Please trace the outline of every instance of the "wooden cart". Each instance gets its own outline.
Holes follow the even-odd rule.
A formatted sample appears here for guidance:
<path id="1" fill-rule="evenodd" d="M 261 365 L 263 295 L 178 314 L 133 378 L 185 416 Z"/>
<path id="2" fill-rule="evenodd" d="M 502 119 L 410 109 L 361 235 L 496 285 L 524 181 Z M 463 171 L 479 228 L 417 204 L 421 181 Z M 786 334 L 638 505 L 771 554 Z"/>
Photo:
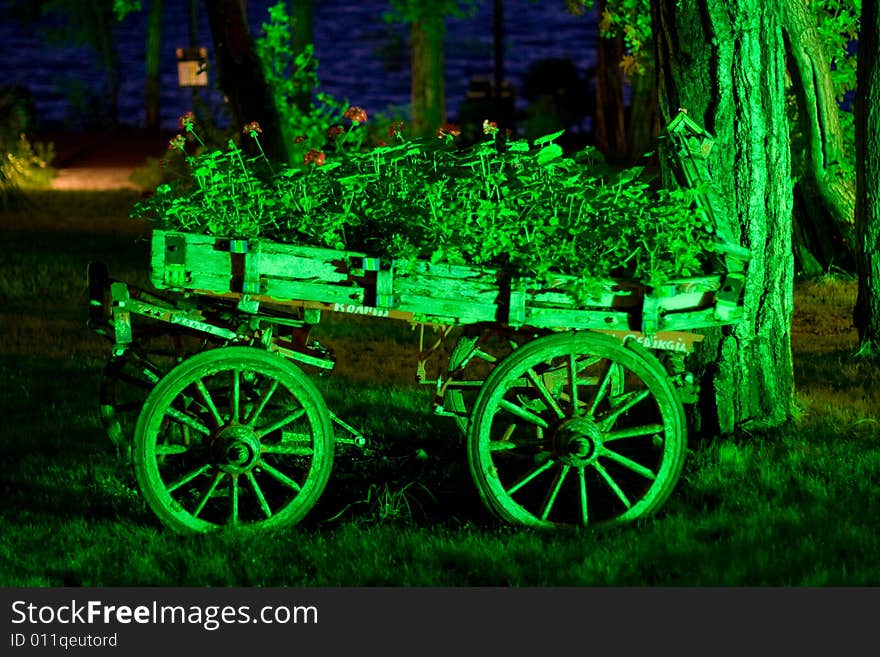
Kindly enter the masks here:
<path id="1" fill-rule="evenodd" d="M 303 368 L 333 369 L 333 355 L 310 337 L 310 328 L 327 312 L 410 322 L 420 328 L 416 360 L 419 381 L 435 386 L 435 412 L 451 416 L 465 434 L 470 471 L 484 504 L 507 522 L 540 528 L 628 521 L 657 511 L 675 487 L 687 452 L 683 403 L 695 400 L 696 391 L 683 359 L 701 338 L 698 329 L 735 323 L 742 318 L 741 293 L 747 256 L 715 221 L 723 265 L 719 274 L 669 281 L 656 288 L 622 280 L 605 280 L 585 303 L 568 293 L 569 276 L 539 283 L 498 269 L 394 260 L 358 252 L 297 246 L 263 239 L 245 240 L 163 230 L 152 232 L 150 292 L 110 278 L 103 264 L 90 265 L 91 326 L 114 341 L 102 386 L 102 416 L 112 440 L 131 455 L 139 485 L 152 510 L 171 529 L 188 532 L 232 526 L 257 530 L 294 524 L 308 514 L 329 481 L 336 443 L 364 446 L 364 436 L 330 411 Z M 683 185 L 709 180 L 705 162 L 712 140 L 682 112 L 668 128 Z M 428 377 L 425 364 L 443 339 L 458 337 L 447 363 L 436 377 Z M 710 196 L 699 194 L 698 203 L 709 219 L 716 220 Z M 164 351 L 154 345 L 144 319 L 166 340 Z M 427 345 L 424 327 L 433 327 L 441 339 Z"/>

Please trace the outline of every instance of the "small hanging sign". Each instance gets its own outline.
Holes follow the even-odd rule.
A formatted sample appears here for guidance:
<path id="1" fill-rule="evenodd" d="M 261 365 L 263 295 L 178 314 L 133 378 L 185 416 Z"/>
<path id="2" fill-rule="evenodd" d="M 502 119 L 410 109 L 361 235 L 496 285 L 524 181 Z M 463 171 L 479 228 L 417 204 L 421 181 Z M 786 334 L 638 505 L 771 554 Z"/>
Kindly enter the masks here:
<path id="1" fill-rule="evenodd" d="M 207 49 L 203 47 L 188 47 L 186 48 L 177 48 L 176 53 L 178 64 L 178 72 L 179 86 L 184 87 L 206 87 L 208 84 L 206 65 L 207 59 Z"/>

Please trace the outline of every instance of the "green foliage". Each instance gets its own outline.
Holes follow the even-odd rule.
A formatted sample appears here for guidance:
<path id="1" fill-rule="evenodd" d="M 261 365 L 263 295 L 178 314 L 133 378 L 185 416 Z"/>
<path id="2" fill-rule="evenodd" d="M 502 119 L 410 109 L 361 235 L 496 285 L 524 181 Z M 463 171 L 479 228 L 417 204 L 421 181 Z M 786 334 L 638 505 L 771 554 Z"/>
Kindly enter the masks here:
<path id="1" fill-rule="evenodd" d="M 853 44 L 857 41 L 858 37 L 862 0 L 812 0 L 811 6 L 816 16 L 819 35 L 826 46 L 825 50 L 830 61 L 832 82 L 836 99 L 841 104 L 856 88 L 857 57 Z M 838 113 L 843 138 L 845 161 L 841 163 L 845 175 L 853 177 L 855 170 L 855 125 L 853 111 L 841 108 Z"/>
<path id="2" fill-rule="evenodd" d="M 838 101 L 843 101 L 846 94 L 856 89 L 856 76 L 857 62 L 856 53 L 850 46 L 858 40 L 858 35 L 862 0 L 811 0 L 811 8 L 816 16 L 819 35 L 826 46 L 825 50 L 830 61 L 832 82 Z"/>
<path id="3" fill-rule="evenodd" d="M 316 92 L 317 103 L 312 102 L 311 93 L 320 86 L 317 72 L 318 62 L 314 55 L 314 44 L 306 44 L 299 53 L 293 49 L 292 21 L 287 11 L 286 3 L 282 1 L 269 8 L 269 22 L 263 24 L 263 35 L 255 41 L 255 49 L 261 63 L 266 82 L 271 91 L 280 120 L 289 163 L 301 162 L 305 153 L 312 149 L 321 147 L 330 128 L 341 121 L 343 111 L 348 104 L 322 92 Z M 300 102 L 304 94 L 308 97 L 306 103 Z"/>
<path id="4" fill-rule="evenodd" d="M 650 0 L 608 0 L 602 14 L 599 18 L 599 32 L 602 37 L 609 38 L 623 37 L 626 52 L 620 64 L 626 75 L 642 75 L 645 71 L 645 62 L 652 58 L 651 46 L 652 38 L 651 15 Z"/>
<path id="5" fill-rule="evenodd" d="M 120 21 L 124 20 L 128 15 L 128 14 L 138 12 L 142 10 L 141 0 L 113 0 L 113 8 L 114 14 L 117 20 Z"/>
<path id="6" fill-rule="evenodd" d="M 486 140 L 464 150 L 456 147 L 452 125 L 437 139 L 406 139 L 399 124 L 391 128 L 393 144 L 360 150 L 364 129 L 360 121 L 350 118 L 351 126 L 335 135 L 324 151 L 311 150 L 305 157 L 305 165 L 274 170 L 264 156 L 247 157 L 238 146 L 187 157 L 190 175 L 171 184 L 160 186 L 155 195 L 135 206 L 132 216 L 152 218 L 160 227 L 225 236 L 266 237 L 280 241 L 359 250 L 406 259 L 507 268 L 522 275 L 543 278 L 558 272 L 578 276 L 580 291 L 586 295 L 598 279 L 613 276 L 635 278 L 654 284 L 669 277 L 695 275 L 704 270 L 713 237 L 693 209 L 692 190 L 655 189 L 637 168 L 614 173 L 606 168 L 591 147 L 567 158 L 556 141 L 561 131 L 533 141 L 503 139 L 493 124 L 485 123 Z M 360 108 L 350 108 L 345 116 L 359 116 Z M 182 135 L 171 145 L 185 148 Z"/>
<path id="7" fill-rule="evenodd" d="M 19 195 L 21 190 L 29 188 L 43 188 L 48 186 L 55 175 L 55 170 L 49 165 L 54 158 L 54 144 L 31 143 L 23 133 L 12 144 L 0 144 L 0 204 L 0 208 L 13 206 L 20 200 Z"/>
<path id="8" fill-rule="evenodd" d="M 455 17 L 459 18 L 473 15 L 480 0 L 391 0 L 391 10 L 384 15 L 384 19 L 388 22 L 415 22 L 429 16 Z"/>

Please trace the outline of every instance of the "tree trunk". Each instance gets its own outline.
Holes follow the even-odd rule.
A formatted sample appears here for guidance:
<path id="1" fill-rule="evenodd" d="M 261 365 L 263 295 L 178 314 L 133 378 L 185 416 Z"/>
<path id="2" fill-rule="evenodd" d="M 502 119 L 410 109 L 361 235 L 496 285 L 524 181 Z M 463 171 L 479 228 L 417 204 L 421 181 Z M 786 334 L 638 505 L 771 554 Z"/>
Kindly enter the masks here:
<path id="1" fill-rule="evenodd" d="M 301 54 L 307 45 L 314 43 L 313 25 L 314 21 L 314 0 L 291 0 L 291 9 L 290 13 L 293 24 L 293 49 L 295 54 Z M 304 86 L 297 94 L 294 102 L 302 113 L 309 113 L 312 108 L 312 100 L 313 88 Z"/>
<path id="2" fill-rule="evenodd" d="M 796 98 L 798 127 L 802 140 L 801 149 L 794 152 L 795 166 L 801 173 L 795 187 L 796 220 L 799 224 L 796 239 L 799 266 L 809 275 L 827 269 L 833 264 L 850 271 L 854 268 L 854 237 L 853 224 L 855 193 L 853 182 L 840 167 L 843 162 L 843 139 L 830 72 L 830 65 L 817 29 L 816 18 L 805 0 L 784 0 L 780 3 L 784 38 L 792 83 L 791 88 Z"/>
<path id="3" fill-rule="evenodd" d="M 623 92 L 623 76 L 620 66 L 624 53 L 623 36 L 605 37 L 600 34 L 597 43 L 596 88 L 594 123 L 593 130 L 596 147 L 610 162 L 622 159 L 627 152 Z M 600 17 L 605 10 L 607 0 L 599 0 L 597 11 Z"/>
<path id="4" fill-rule="evenodd" d="M 863 2 L 859 39 L 858 81 L 855 109 L 856 131 L 856 187 L 857 195 L 856 212 L 857 258 L 859 282 L 854 318 L 863 352 L 880 356 L 880 54 L 880 10 L 877 2 Z"/>
<path id="5" fill-rule="evenodd" d="M 630 160 L 636 161 L 647 152 L 652 150 L 660 128 L 660 122 L 656 82 L 652 63 L 647 62 L 643 73 L 630 76 L 631 100 L 631 106 L 627 130 L 628 153 Z"/>
<path id="6" fill-rule="evenodd" d="M 163 4 L 163 0 L 151 0 L 148 19 L 145 60 L 146 75 L 145 100 L 146 127 L 152 129 L 158 129 L 160 125 L 160 94 L 161 90 L 160 79 L 161 47 Z"/>
<path id="7" fill-rule="evenodd" d="M 219 86 L 224 92 L 236 126 L 240 127 L 255 120 L 262 127 L 261 145 L 272 159 L 286 160 L 287 153 L 281 137 L 279 122 L 272 95 L 265 81 L 259 60 L 255 51 L 241 0 L 205 0 L 205 6 L 213 39 Z"/>
<path id="8" fill-rule="evenodd" d="M 653 0 L 652 11 L 661 116 L 667 123 L 680 108 L 686 108 L 692 117 L 717 137 L 709 161 L 719 218 L 750 252 L 744 290 L 744 322 L 708 332 L 697 353 L 696 373 L 702 389 L 694 420 L 699 433 L 714 434 L 776 426 L 789 420 L 793 407 L 793 370 L 790 343 L 790 329 L 793 303 L 792 200 L 789 135 L 785 103 L 785 54 L 778 9 L 762 0 L 697 0 L 679 4 Z"/>
<path id="9" fill-rule="evenodd" d="M 415 136 L 430 136 L 446 119 L 444 59 L 444 44 L 445 26 L 444 15 L 432 0 L 424 3 L 418 16 L 411 26 L 411 75 L 412 129 Z"/>
<path id="10" fill-rule="evenodd" d="M 90 26 L 94 40 L 94 46 L 100 62 L 104 69 L 106 84 L 106 109 L 110 125 L 117 126 L 119 121 L 118 112 L 118 101 L 120 89 L 119 64 L 119 59 L 113 36 L 114 19 L 112 12 L 112 6 L 108 3 L 103 3 L 92 0 L 82 9 L 88 13 Z"/>

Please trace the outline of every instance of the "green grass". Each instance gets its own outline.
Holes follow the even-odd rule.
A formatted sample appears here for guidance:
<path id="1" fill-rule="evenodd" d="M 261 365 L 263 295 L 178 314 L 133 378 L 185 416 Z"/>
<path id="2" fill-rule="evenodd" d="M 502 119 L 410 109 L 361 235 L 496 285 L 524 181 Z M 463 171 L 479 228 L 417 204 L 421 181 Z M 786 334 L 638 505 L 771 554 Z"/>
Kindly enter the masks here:
<path id="1" fill-rule="evenodd" d="M 43 193 L 29 212 L 6 213 L 0 219 L 2 250 L 0 376 L 3 421 L 0 433 L 0 582 L 5 586 L 185 585 L 190 586 L 465 586 L 619 586 L 664 585 L 847 586 L 880 584 L 880 411 L 880 368 L 853 357 L 856 336 L 848 316 L 856 290 L 852 281 L 830 279 L 798 286 L 793 336 L 800 414 L 788 428 L 692 444 L 679 486 L 659 515 L 618 529 L 547 534 L 502 525 L 484 510 L 468 473 L 464 445 L 451 420 L 430 415 L 431 389 L 413 384 L 418 338 L 406 324 L 386 320 L 328 321 L 319 332 L 341 357 L 337 373 L 315 379 L 333 411 L 365 433 L 375 453 L 366 457 L 353 448 L 339 447 L 329 487 L 305 522 L 286 532 L 255 537 L 224 535 L 181 537 L 163 528 L 145 505 L 130 470 L 115 454 L 99 423 L 97 394 L 100 371 L 109 354 L 109 344 L 86 328 L 85 266 L 91 258 L 108 262 L 112 276 L 144 285 L 148 250 L 144 228 L 125 218 L 131 193 Z"/>

